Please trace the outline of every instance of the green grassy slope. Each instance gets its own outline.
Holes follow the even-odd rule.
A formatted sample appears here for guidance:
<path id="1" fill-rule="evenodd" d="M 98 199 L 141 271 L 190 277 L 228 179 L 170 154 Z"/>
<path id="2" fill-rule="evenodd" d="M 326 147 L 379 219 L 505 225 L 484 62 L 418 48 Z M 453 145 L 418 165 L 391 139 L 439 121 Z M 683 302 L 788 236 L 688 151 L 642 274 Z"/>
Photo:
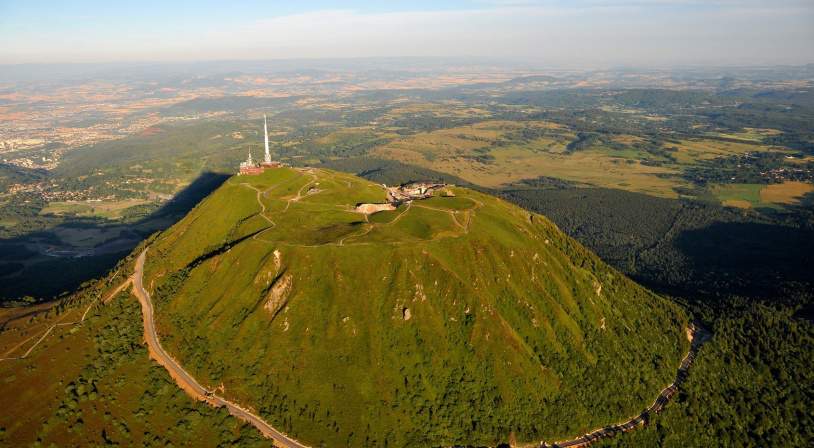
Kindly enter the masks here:
<path id="1" fill-rule="evenodd" d="M 381 220 L 352 212 L 355 203 L 385 200 L 382 187 L 350 175 L 323 170 L 301 171 L 280 168 L 257 176 L 235 176 L 151 245 L 145 279 L 156 301 L 158 325 L 165 347 L 206 386 L 223 386 L 224 395 L 257 410 L 275 426 L 306 442 L 331 446 L 413 446 L 498 443 L 513 437 L 520 442 L 574 435 L 639 412 L 670 381 L 687 346 L 683 331 L 687 319 L 675 305 L 650 293 L 619 274 L 543 218 L 495 198 L 462 188 L 452 188 L 455 198 L 438 197 L 401 207 Z"/>

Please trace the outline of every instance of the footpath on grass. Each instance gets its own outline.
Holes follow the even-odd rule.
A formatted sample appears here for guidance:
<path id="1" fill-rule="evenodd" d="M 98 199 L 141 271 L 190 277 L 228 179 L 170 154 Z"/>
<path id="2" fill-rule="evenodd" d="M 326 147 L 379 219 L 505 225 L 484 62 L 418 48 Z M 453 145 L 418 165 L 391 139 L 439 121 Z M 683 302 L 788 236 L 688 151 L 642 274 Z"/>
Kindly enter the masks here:
<path id="1" fill-rule="evenodd" d="M 26 352 L 19 356 L 6 356 L 21 347 L 33 337 L 27 339 L 18 344 L 4 354 L 5 357 L 0 358 L 0 362 L 5 361 L 19 360 L 27 358 L 34 349 L 47 338 L 52 331 L 58 327 L 78 325 L 84 322 L 90 310 L 100 302 L 92 301 L 85 310 L 80 319 L 68 322 L 59 322 L 50 326 L 41 336 Z M 128 278 L 105 296 L 101 299 L 101 303 L 105 304 L 109 302 L 114 296 L 120 292 L 131 283 L 132 278 Z M 47 311 L 46 309 L 36 313 Z M 18 316 L 18 318 L 23 316 Z"/>

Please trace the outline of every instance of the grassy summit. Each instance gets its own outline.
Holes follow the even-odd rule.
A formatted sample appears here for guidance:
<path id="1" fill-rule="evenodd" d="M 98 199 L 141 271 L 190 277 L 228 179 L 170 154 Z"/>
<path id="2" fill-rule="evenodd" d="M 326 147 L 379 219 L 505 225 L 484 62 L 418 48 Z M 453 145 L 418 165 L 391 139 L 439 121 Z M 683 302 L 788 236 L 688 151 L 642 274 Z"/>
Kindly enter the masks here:
<path id="1" fill-rule="evenodd" d="M 493 444 L 513 438 L 520 442 L 571 436 L 640 412 L 670 380 L 687 345 L 683 331 L 687 319 L 676 306 L 642 288 L 612 269 L 545 219 L 490 196 L 452 186 L 453 197 L 438 196 L 366 217 L 352 210 L 357 203 L 385 201 L 384 188 L 356 177 L 324 170 L 277 169 L 258 176 L 235 176 L 151 244 L 144 281 L 156 300 L 158 324 L 164 346 L 206 386 L 223 386 L 223 394 L 258 411 L 272 424 L 305 442 L 330 446 Z"/>

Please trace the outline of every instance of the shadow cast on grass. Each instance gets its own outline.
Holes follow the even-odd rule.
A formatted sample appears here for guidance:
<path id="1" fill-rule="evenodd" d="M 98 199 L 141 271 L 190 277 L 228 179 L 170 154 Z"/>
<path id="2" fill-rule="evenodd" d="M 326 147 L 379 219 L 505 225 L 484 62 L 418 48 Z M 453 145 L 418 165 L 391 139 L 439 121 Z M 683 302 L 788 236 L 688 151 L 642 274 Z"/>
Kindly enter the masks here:
<path id="1" fill-rule="evenodd" d="M 83 283 L 104 274 L 143 240 L 156 231 L 164 230 L 176 222 L 197 204 L 230 177 L 224 173 L 204 172 L 166 203 L 148 215 L 134 222 L 126 223 L 100 218 L 74 218 L 45 230 L 32 232 L 12 238 L 0 239 L 0 302 L 27 297 L 27 301 L 46 300 L 74 290 Z M 90 248 L 76 249 L 63 243 L 53 231 L 57 229 L 79 232 L 108 232 L 103 241 Z"/>
<path id="2" fill-rule="evenodd" d="M 814 231 L 803 228 L 752 222 L 716 222 L 703 228 L 683 231 L 675 239 L 673 244 L 687 259 L 695 277 L 707 288 L 718 288 L 746 296 L 782 294 L 781 285 L 788 283 L 812 283 L 811 265 L 814 260 Z"/>

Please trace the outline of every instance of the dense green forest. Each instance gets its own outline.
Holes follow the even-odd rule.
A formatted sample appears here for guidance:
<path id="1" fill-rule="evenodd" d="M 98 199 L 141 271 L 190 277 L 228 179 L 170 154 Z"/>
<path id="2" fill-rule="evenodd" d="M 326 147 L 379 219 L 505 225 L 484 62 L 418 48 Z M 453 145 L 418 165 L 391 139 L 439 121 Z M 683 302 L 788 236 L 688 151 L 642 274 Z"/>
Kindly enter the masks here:
<path id="1" fill-rule="evenodd" d="M 782 306 L 755 304 L 752 299 L 738 298 L 716 306 L 706 318 L 713 332 L 712 340 L 706 343 L 695 362 L 688 380 L 672 403 L 647 428 L 604 441 L 597 446 L 616 447 L 640 447 L 644 446 L 687 447 L 735 446 L 740 447 L 793 446 L 810 446 L 814 441 L 814 418 L 810 408 L 814 398 L 814 328 L 811 321 L 794 314 L 794 308 Z"/>

